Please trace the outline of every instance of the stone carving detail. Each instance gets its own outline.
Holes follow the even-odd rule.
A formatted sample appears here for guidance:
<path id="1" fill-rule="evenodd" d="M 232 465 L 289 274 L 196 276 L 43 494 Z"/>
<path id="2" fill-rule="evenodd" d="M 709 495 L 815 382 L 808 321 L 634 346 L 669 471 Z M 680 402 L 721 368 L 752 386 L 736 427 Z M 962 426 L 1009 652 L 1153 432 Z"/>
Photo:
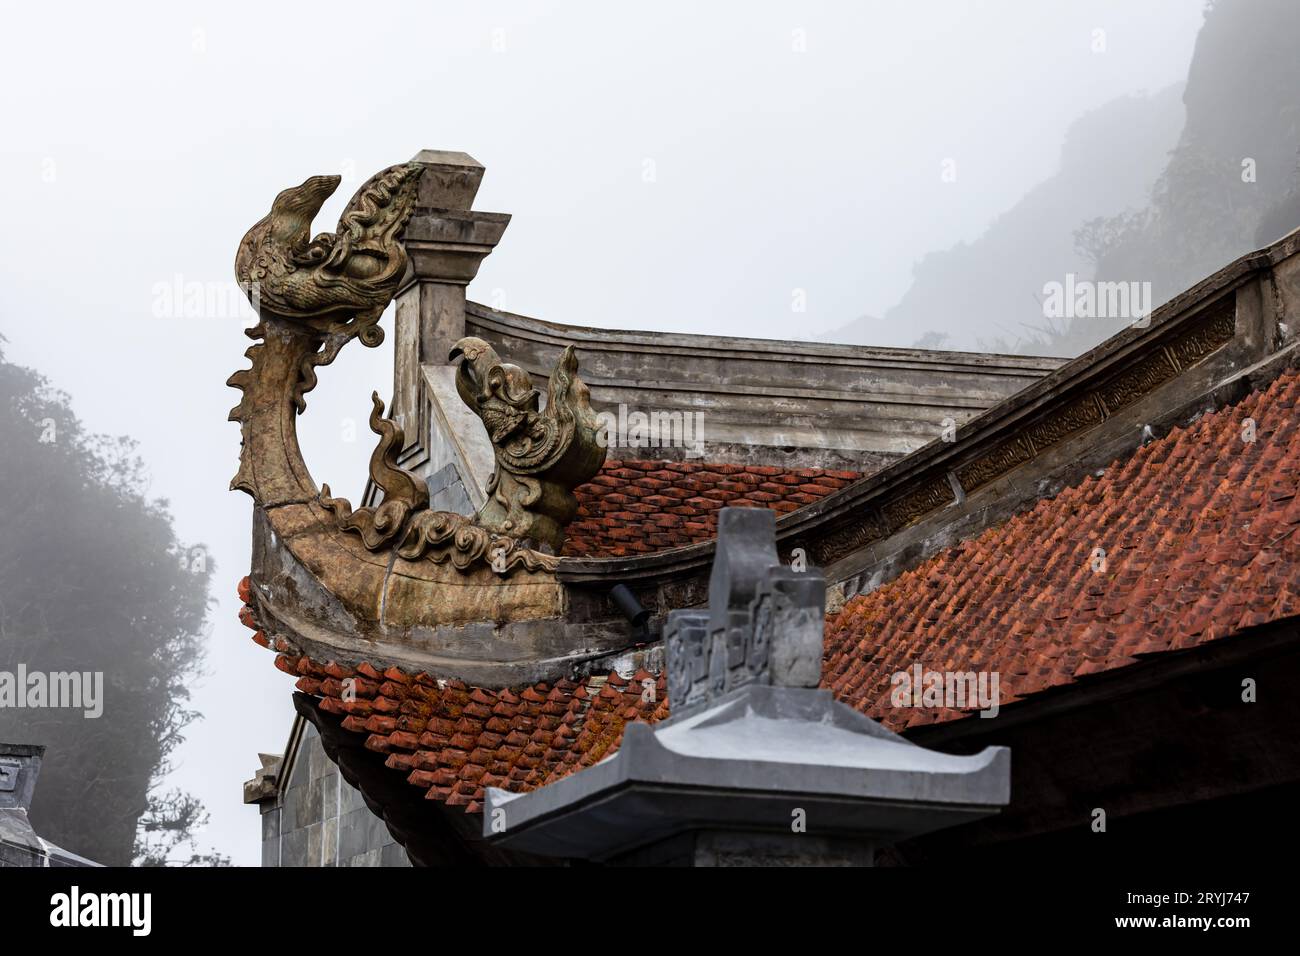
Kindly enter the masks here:
<path id="1" fill-rule="evenodd" d="M 559 550 L 565 525 L 577 510 L 572 488 L 592 477 L 604 461 L 587 388 L 578 377 L 573 348 L 566 349 L 551 378 L 548 406 L 539 411 L 539 397 L 523 369 L 503 363 L 481 339 L 462 339 L 452 357 L 466 359 L 458 372 L 458 390 L 485 423 L 498 457 L 488 504 L 476 518 L 430 510 L 426 482 L 397 465 L 405 436 L 397 423 L 383 417 L 384 404 L 372 393 L 371 429 L 380 437 L 369 465 L 371 481 L 384 495 L 377 505 L 354 510 L 346 499 L 332 497 L 327 484 L 318 493 L 297 447 L 295 416 L 305 410 L 305 395 L 317 384 L 316 368 L 329 364 L 352 337 L 373 348 L 384 339 L 378 320 L 391 300 L 408 263 L 400 237 L 413 212 L 422 165 L 413 163 L 389 167 L 368 180 L 350 201 L 335 232 L 309 237 L 313 218 L 341 181 L 338 176 L 316 176 L 278 195 L 269 214 L 247 231 L 236 254 L 235 275 L 261 319 L 247 334 L 258 342 L 246 352 L 252 367 L 234 374 L 227 383 L 245 393 L 230 418 L 241 423 L 243 438 L 240 466 L 231 486 L 249 493 L 264 508 L 318 502 L 342 532 L 358 535 L 368 551 L 395 550 L 403 559 L 450 562 L 462 572 L 484 563 L 501 575 L 515 570 L 554 571 L 558 559 L 531 546 Z"/>
<path id="2" fill-rule="evenodd" d="M 448 359 L 459 362 L 455 386 L 465 404 L 481 418 L 493 446 L 496 466 L 487 486 L 487 500 L 474 519 L 476 524 L 498 534 L 507 535 L 558 552 L 563 543 L 564 528 L 577 512 L 578 503 L 572 489 L 593 478 L 605 461 L 606 449 L 598 439 L 599 423 L 590 405 L 589 390 L 577 375 L 577 359 L 572 345 L 565 348 L 550 376 L 546 408 L 539 410 L 539 395 L 525 369 L 503 361 L 486 341 L 470 336 L 456 342 Z"/>
<path id="3" fill-rule="evenodd" d="M 236 277 L 260 319 L 246 334 L 259 342 L 245 352 L 253 365 L 232 375 L 227 383 L 244 393 L 241 402 L 230 412 L 230 419 L 241 423 L 243 443 L 239 471 L 231 483 L 266 507 L 312 499 L 316 493 L 297 444 L 294 416 L 305 411 L 305 395 L 316 385 L 316 369 L 331 362 L 345 343 L 358 336 L 368 346 L 378 345 L 384 335 L 376 323 L 394 293 L 408 262 L 399 237 L 413 210 L 420 166 L 405 164 L 384 169 L 362 185 L 345 210 L 335 233 L 309 238 L 313 217 L 339 184 L 339 176 L 317 176 L 279 194 L 268 214 L 248 231 L 238 247 L 235 264 Z"/>
<path id="4" fill-rule="evenodd" d="M 410 561 L 427 556 L 439 564 L 449 559 L 458 570 L 469 570 L 477 561 L 489 564 L 497 573 L 506 574 L 518 568 L 530 571 L 556 571 L 559 558 L 526 547 L 518 538 L 495 533 L 474 523 L 472 519 L 455 513 L 424 511 L 414 517 L 403 544 L 398 550 L 399 555 Z"/>
<path id="5" fill-rule="evenodd" d="M 1179 370 L 1166 348 L 1160 348 L 1105 384 L 1099 391 L 1099 396 L 1109 414 L 1113 414 L 1136 401 L 1174 377 Z"/>
<path id="6" fill-rule="evenodd" d="M 421 479 L 398 466 L 395 459 L 404 445 L 404 431 L 393 421 L 382 417 L 384 403 L 373 393 L 370 427 L 381 439 L 370 459 L 370 480 L 384 492 L 382 503 L 375 507 L 364 507 L 353 511 L 347 499 L 329 497 L 329 485 L 322 485 L 321 504 L 335 515 L 341 529 L 358 533 L 368 550 L 377 551 L 396 542 L 398 555 L 407 560 L 417 560 L 427 556 L 438 563 L 450 560 L 459 570 L 469 570 L 477 561 L 486 563 L 503 575 L 519 567 L 529 571 L 555 571 L 558 559 L 523 546 L 519 539 L 475 525 L 471 519 L 455 513 L 428 511 L 428 488 Z"/>
<path id="7" fill-rule="evenodd" d="M 365 183 L 346 207 L 335 233 L 309 237 L 313 218 L 342 181 L 340 176 L 313 176 L 299 186 L 281 191 L 268 214 L 248 231 L 239 245 L 235 267 L 237 279 L 260 316 L 272 315 L 288 319 L 316 333 L 321 338 L 317 348 L 303 360 L 293 398 L 299 414 L 305 409 L 304 395 L 316 385 L 315 367 L 331 363 L 345 343 L 358 336 L 367 347 L 380 345 L 385 335 L 377 323 L 396 290 L 408 261 L 399 237 L 413 211 L 421 166 L 410 163 L 386 168 Z"/>
<path id="8" fill-rule="evenodd" d="M 1020 436 L 998 446 L 990 452 L 976 459 L 970 464 L 957 471 L 957 477 L 963 489 L 968 492 L 991 481 L 1022 463 L 1031 459 L 1035 452 L 1034 445 L 1025 436 Z"/>
<path id="9" fill-rule="evenodd" d="M 1235 297 L 1230 293 L 1209 308 L 1193 326 L 1112 377 L 1098 389 L 1080 397 L 1032 423 L 1022 433 L 999 444 L 956 470 L 957 479 L 965 493 L 974 491 L 1033 458 L 1041 452 L 1078 432 L 1099 424 L 1123 408 L 1138 401 L 1182 371 L 1198 363 L 1232 340 L 1235 333 Z M 811 549 L 822 564 L 829 564 L 904 526 L 954 499 L 950 487 L 944 478 L 935 480 L 885 505 L 883 511 L 887 531 L 876 528 L 871 518 L 833 531 L 812 542 Z"/>
<path id="10" fill-rule="evenodd" d="M 1070 402 L 1062 409 L 1049 417 L 1034 424 L 1028 429 L 1028 437 L 1035 452 L 1050 447 L 1074 433 L 1101 423 L 1105 419 L 1105 414 L 1094 395 L 1089 394 Z"/>
<path id="11" fill-rule="evenodd" d="M 388 545 L 405 527 L 412 512 L 427 508 L 429 501 L 427 486 L 417 477 L 399 467 L 395 459 L 404 445 L 404 431 L 394 421 L 383 418 L 384 404 L 376 393 L 372 393 L 372 410 L 369 420 L 370 429 L 380 436 L 380 441 L 371 456 L 369 470 L 371 481 L 384 492 L 383 501 L 376 507 L 364 507 L 353 512 L 347 499 L 331 498 L 329 484 L 321 485 L 321 504 L 336 515 L 340 528 L 358 533 L 369 550 L 376 551 Z"/>
<path id="12" fill-rule="evenodd" d="M 816 561 L 826 566 L 841 557 L 868 545 L 883 538 L 885 534 L 880 522 L 871 513 L 853 517 L 850 523 L 812 542 L 811 551 Z"/>
<path id="13" fill-rule="evenodd" d="M 704 704 L 711 695 L 708 686 L 709 667 L 708 624 L 708 611 L 694 610 L 674 610 L 669 612 L 665 625 L 664 635 L 669 699 L 675 713 L 680 713 Z"/>
<path id="14" fill-rule="evenodd" d="M 957 471 L 958 478 L 965 492 L 973 491 L 1075 433 L 1099 424 L 1110 415 L 1139 400 L 1171 378 L 1205 358 L 1232 339 L 1235 332 L 1235 301 L 1231 295 L 1206 311 L 1208 316 L 1188 331 L 1114 377 L 1097 392 L 1087 394 L 1030 426 L 1024 434 L 1003 444 Z"/>
<path id="15" fill-rule="evenodd" d="M 932 510 L 955 501 L 955 494 L 946 476 L 940 476 L 907 493 L 884 506 L 883 512 L 886 524 L 890 533 L 899 530 Z"/>
<path id="16" fill-rule="evenodd" d="M 704 707 L 717 697 L 750 684 L 815 687 L 821 678 L 826 584 L 822 574 L 814 569 L 799 572 L 780 564 L 775 545 L 775 515 L 767 509 L 727 508 L 720 511 L 716 555 L 710 579 L 708 609 L 670 610 L 664 626 L 669 696 L 675 718 Z"/>
<path id="17" fill-rule="evenodd" d="M 1214 307 L 1207 309 L 1207 318 L 1196 327 L 1172 343 L 1169 348 L 1171 354 L 1180 367 L 1185 369 L 1195 364 L 1231 340 L 1235 333 L 1235 296 L 1229 295 Z"/>

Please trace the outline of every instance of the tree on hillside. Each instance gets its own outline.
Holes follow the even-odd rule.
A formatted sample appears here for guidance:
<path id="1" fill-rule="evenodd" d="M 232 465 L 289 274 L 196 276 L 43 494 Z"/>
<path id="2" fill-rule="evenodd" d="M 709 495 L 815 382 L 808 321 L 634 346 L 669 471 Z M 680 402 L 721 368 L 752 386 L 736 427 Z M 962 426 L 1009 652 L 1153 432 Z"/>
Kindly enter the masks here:
<path id="1" fill-rule="evenodd" d="M 1300 25 L 1300 8 L 1291 0 L 1233 0 L 1207 5 L 1184 93 L 1188 122 L 1144 208 L 1086 222 L 1075 232 L 1076 249 L 1095 263 L 1098 282 L 1150 282 L 1153 306 L 1166 301 L 1241 256 L 1300 226 L 1300 179 L 1296 157 L 1300 154 L 1300 108 L 1291 92 L 1300 80 L 1300 63 L 1291 50 Z M 1060 334 L 1046 334 L 1043 348 L 1072 356 L 1125 327 L 1123 318 L 1110 323 L 1074 322 Z"/>
<path id="2" fill-rule="evenodd" d="M 31 814 L 38 833 L 71 851 L 108 865 L 223 861 L 211 856 L 176 857 L 176 849 L 193 843 L 193 830 L 203 819 L 202 807 L 190 797 L 156 792 L 185 727 L 199 715 L 187 707 L 189 682 L 200 672 L 211 565 L 202 547 L 186 547 L 176 540 L 166 503 L 147 498 L 145 472 L 130 440 L 90 435 L 80 425 L 65 395 L 52 389 L 40 374 L 8 362 L 0 350 L 0 484 L 6 498 L 0 513 L 0 668 L 13 674 L 21 663 L 29 673 L 74 672 L 103 674 L 102 715 L 95 719 L 73 708 L 0 709 L 0 740 L 46 744 L 47 748 Z"/>

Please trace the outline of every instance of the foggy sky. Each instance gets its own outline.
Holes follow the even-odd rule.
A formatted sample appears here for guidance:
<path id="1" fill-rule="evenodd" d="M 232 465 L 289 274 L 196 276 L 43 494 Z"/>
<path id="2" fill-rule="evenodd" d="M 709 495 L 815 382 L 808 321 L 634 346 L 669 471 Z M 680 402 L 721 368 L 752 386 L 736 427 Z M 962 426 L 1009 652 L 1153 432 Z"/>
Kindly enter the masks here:
<path id="1" fill-rule="evenodd" d="M 315 225 L 331 231 L 348 196 L 369 174 L 427 148 L 466 150 L 488 168 L 475 208 L 515 216 L 469 293 L 472 298 L 549 321 L 606 327 L 803 339 L 889 309 L 908 288 L 912 264 L 926 253 L 972 238 L 1056 168 L 1065 128 L 1081 114 L 1121 95 L 1161 89 L 1186 77 L 1202 0 L 966 3 L 927 1 L 894 3 L 400 4 L 161 4 L 63 6 L 4 3 L 0 53 L 0 199 L 0 325 L 10 361 L 33 366 L 71 394 L 73 407 L 90 429 L 139 439 L 156 495 L 170 500 L 181 541 L 208 544 L 217 567 L 207 672 L 192 701 L 207 719 L 191 726 L 169 782 L 204 799 L 213 821 L 199 839 L 246 865 L 259 862 L 258 812 L 241 804 L 241 783 L 258 768 L 257 751 L 281 752 L 290 729 L 292 684 L 236 620 L 235 584 L 248 568 L 250 499 L 226 489 L 237 465 L 239 430 L 225 418 L 238 393 L 223 386 L 248 344 L 237 316 L 157 315 L 159 284 L 231 282 L 235 245 L 280 190 L 318 172 L 348 176 Z M 371 388 L 391 392 L 391 351 L 352 345 L 323 373 L 299 428 L 314 476 L 357 501 L 371 444 L 364 424 Z M 879 344 L 909 344 L 921 330 L 880 328 Z M 807 313 L 791 314 L 792 290 L 806 291 Z M 957 182 L 941 182 L 943 160 L 956 160 Z M 1106 30 L 1106 53 L 1092 52 L 1093 30 Z"/>

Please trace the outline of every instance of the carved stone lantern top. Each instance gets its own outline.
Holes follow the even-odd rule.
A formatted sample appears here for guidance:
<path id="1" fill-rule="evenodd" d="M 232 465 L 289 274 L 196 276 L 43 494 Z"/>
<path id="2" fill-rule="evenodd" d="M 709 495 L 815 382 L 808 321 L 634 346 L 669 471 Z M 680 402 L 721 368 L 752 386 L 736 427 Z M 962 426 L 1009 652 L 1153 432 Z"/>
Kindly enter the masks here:
<path id="1" fill-rule="evenodd" d="M 870 864 L 877 846 L 995 813 L 1010 800 L 1010 752 L 994 746 L 972 756 L 950 756 L 912 744 L 816 687 L 820 674 L 825 583 L 819 572 L 797 572 L 777 562 L 771 511 L 764 509 L 722 509 L 707 610 L 671 612 L 666 632 L 671 718 L 658 724 L 628 723 L 618 752 L 594 766 L 526 794 L 487 789 L 483 836 L 512 848 L 546 855 L 611 862 L 696 864 L 797 862 Z"/>

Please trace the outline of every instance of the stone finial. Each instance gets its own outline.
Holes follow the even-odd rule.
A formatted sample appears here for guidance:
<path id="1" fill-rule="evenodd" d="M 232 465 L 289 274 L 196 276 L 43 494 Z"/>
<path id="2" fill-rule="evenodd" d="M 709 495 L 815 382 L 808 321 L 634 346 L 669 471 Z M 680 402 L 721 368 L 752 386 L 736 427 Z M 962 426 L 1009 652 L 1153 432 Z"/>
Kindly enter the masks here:
<path id="1" fill-rule="evenodd" d="M 30 809 L 31 804 L 45 749 L 44 745 L 35 745 L 0 743 L 0 809 Z"/>
<path id="2" fill-rule="evenodd" d="M 408 256 L 399 238 L 413 213 L 422 168 L 415 163 L 391 166 L 368 179 L 347 204 L 336 231 L 310 236 L 314 217 L 342 181 L 338 175 L 316 175 L 278 194 L 269 213 L 246 232 L 236 252 L 235 273 L 240 286 L 262 321 L 277 318 L 321 338 L 320 350 L 301 371 L 302 381 L 294 396 L 299 414 L 306 408 L 303 395 L 315 385 L 315 367 L 329 364 L 348 341 L 358 336 L 366 347 L 376 347 L 385 335 L 377 323 L 399 286 L 408 265 Z"/>
<path id="3" fill-rule="evenodd" d="M 411 162 L 420 165 L 423 170 L 417 196 L 417 206 L 424 208 L 451 210 L 470 210 L 484 175 L 484 167 L 469 154 L 457 151 L 423 149 L 412 158 Z"/>
<path id="4" fill-rule="evenodd" d="M 780 564 L 775 545 L 775 515 L 768 508 L 723 508 L 719 515 L 717 547 L 710 582 L 708 610 L 671 610 L 664 627 L 670 697 L 675 717 L 708 705 L 712 700 L 751 683 L 793 687 L 816 687 L 821 677 L 826 584 L 819 570 L 796 571 Z"/>
<path id="5" fill-rule="evenodd" d="M 273 797 L 278 793 L 280 781 L 279 777 L 283 761 L 283 755 L 259 753 L 258 757 L 261 765 L 252 779 L 245 782 L 243 786 L 243 800 L 245 804 L 257 803 Z"/>
<path id="6" fill-rule="evenodd" d="M 465 153 L 425 149 L 416 154 L 409 165 L 421 170 L 416 197 L 416 211 L 405 231 L 403 244 L 410 258 L 414 279 L 463 287 L 474 278 L 482 261 L 498 244 L 511 217 L 507 214 L 475 211 L 471 208 L 486 170 L 477 160 Z"/>

